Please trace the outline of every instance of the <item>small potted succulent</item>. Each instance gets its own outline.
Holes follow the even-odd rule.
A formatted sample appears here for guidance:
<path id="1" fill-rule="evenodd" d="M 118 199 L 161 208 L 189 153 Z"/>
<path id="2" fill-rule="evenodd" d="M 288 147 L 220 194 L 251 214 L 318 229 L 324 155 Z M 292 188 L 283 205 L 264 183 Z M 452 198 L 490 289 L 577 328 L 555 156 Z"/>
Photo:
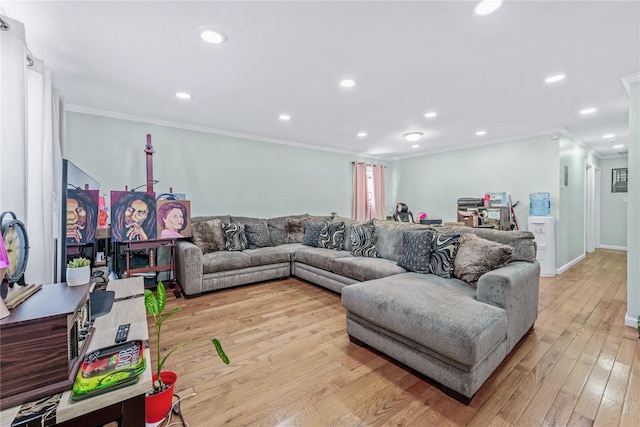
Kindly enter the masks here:
<path id="1" fill-rule="evenodd" d="M 230 364 L 229 360 L 220 343 L 216 338 L 204 337 L 192 340 L 179 344 L 170 350 L 163 356 L 161 352 L 161 329 L 163 322 L 180 310 L 178 307 L 163 315 L 163 313 L 166 303 L 166 292 L 163 283 L 159 281 L 156 292 L 157 296 L 147 289 L 144 292 L 144 303 L 147 312 L 153 316 L 155 328 L 157 345 L 157 351 L 156 355 L 157 363 L 155 371 L 152 376 L 153 384 L 153 388 L 146 394 L 146 423 L 156 423 L 162 420 L 169 412 L 171 408 L 174 384 L 177 379 L 177 374 L 169 371 L 163 371 L 163 367 L 168 357 L 180 348 L 202 341 L 210 341 L 215 348 L 219 357 L 226 364 Z"/>
<path id="2" fill-rule="evenodd" d="M 87 284 L 90 282 L 91 277 L 91 273 L 90 260 L 86 258 L 82 257 L 78 257 L 71 260 L 67 263 L 66 274 L 67 286 L 77 286 Z"/>

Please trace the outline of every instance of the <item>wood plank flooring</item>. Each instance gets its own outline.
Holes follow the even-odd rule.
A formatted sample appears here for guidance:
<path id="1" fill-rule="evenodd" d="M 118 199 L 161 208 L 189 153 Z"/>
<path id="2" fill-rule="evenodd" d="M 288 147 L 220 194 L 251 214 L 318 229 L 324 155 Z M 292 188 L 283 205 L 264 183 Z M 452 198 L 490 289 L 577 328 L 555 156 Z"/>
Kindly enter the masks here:
<path id="1" fill-rule="evenodd" d="M 293 278 L 228 289 L 190 299 L 169 297 L 168 308 L 180 307 L 181 311 L 164 324 L 163 346 L 168 348 L 192 337 L 210 336 L 219 338 L 231 360 L 230 366 L 222 365 L 210 343 L 202 343 L 180 350 L 170 357 L 165 367 L 178 373 L 177 393 L 183 397 L 197 393 L 182 400 L 181 409 L 189 426 L 420 426 L 444 425 L 495 426 L 507 425 L 528 426 L 640 426 L 640 347 L 635 329 L 623 326 L 626 307 L 626 252 L 600 249 L 563 274 L 552 278 L 541 278 L 539 316 L 533 331 L 522 340 L 477 393 L 468 407 L 447 396 L 433 385 L 374 352 L 350 343 L 345 331 L 345 313 L 338 295 Z M 154 331 L 150 327 L 151 346 L 155 346 Z"/>

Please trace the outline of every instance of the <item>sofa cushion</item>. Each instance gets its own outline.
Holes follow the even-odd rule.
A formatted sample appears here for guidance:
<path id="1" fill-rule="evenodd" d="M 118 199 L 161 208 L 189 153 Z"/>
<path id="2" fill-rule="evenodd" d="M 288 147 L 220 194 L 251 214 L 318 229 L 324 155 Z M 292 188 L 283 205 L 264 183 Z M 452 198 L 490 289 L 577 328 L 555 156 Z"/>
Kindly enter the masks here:
<path id="1" fill-rule="evenodd" d="M 464 233 L 460 239 L 457 253 L 454 262 L 454 276 L 470 284 L 475 288 L 478 280 L 482 275 L 499 267 L 510 261 L 514 250 L 511 246 L 502 244 L 482 238 L 472 233 Z"/>
<path id="2" fill-rule="evenodd" d="M 295 218 L 310 217 L 310 214 L 301 214 L 297 215 L 286 216 L 271 218 L 267 219 L 267 223 L 272 243 L 275 246 L 287 243 L 287 237 L 286 218 Z"/>
<path id="3" fill-rule="evenodd" d="M 350 312 L 378 326 L 456 362 L 467 369 L 479 363 L 499 345 L 506 340 L 507 334 L 508 322 L 505 310 L 491 305 L 478 302 L 475 298 L 475 290 L 458 279 L 445 279 L 437 276 L 414 273 L 404 273 L 385 278 L 351 285 L 344 288 L 341 297 L 343 306 Z"/>
<path id="4" fill-rule="evenodd" d="M 240 223 L 227 223 L 223 225 L 223 230 L 225 238 L 225 247 L 227 251 L 241 251 L 247 248 L 247 242 L 246 237 L 244 231 L 244 225 Z"/>
<path id="5" fill-rule="evenodd" d="M 423 230 L 419 231 L 403 232 L 402 249 L 401 254 L 397 264 L 407 270 L 419 273 L 430 273 L 430 266 L 431 246 L 433 238 L 433 232 L 430 230 Z"/>
<path id="6" fill-rule="evenodd" d="M 247 240 L 247 249 L 253 249 L 272 246 L 266 220 L 261 220 L 260 222 L 252 223 L 245 223 L 244 225 L 245 231 L 244 229 L 245 236 Z"/>
<path id="7" fill-rule="evenodd" d="M 449 278 L 453 277 L 454 269 L 454 262 L 457 252 L 460 238 L 460 234 L 455 234 L 447 235 L 434 232 L 431 246 L 430 267 L 430 271 L 431 273 L 444 278 Z"/>
<path id="8" fill-rule="evenodd" d="M 349 227 L 350 243 L 349 248 L 344 247 L 345 250 L 350 250 L 352 255 L 362 257 L 369 257 L 378 258 L 379 256 L 375 244 L 375 228 L 371 222 L 364 225 L 353 225 Z M 347 235 L 346 230 L 344 235 Z"/>
<path id="9" fill-rule="evenodd" d="M 339 216 L 334 216 L 331 222 L 343 222 L 345 226 L 344 240 L 343 245 L 343 249 L 346 250 L 351 251 L 351 235 L 353 227 L 367 225 L 373 226 L 373 220 L 355 220 L 350 218 Z"/>
<path id="10" fill-rule="evenodd" d="M 224 234 L 222 230 L 222 222 L 218 218 L 204 221 L 192 223 L 192 238 L 194 243 L 201 249 L 204 254 L 225 249 L 225 243 Z"/>
<path id="11" fill-rule="evenodd" d="M 305 246 L 300 249 L 295 251 L 294 256 L 294 261 L 310 265 L 328 271 L 333 271 L 333 263 L 335 259 L 346 257 L 352 257 L 350 253 L 345 251 L 339 251 Z"/>
<path id="12" fill-rule="evenodd" d="M 251 259 L 249 255 L 239 251 L 220 251 L 203 255 L 203 274 L 215 273 L 217 272 L 234 270 L 251 267 Z"/>
<path id="13" fill-rule="evenodd" d="M 287 238 L 286 243 L 302 243 L 304 238 L 306 226 L 307 222 L 309 222 L 310 218 L 287 218 L 286 221 Z"/>
<path id="14" fill-rule="evenodd" d="M 306 224 L 304 237 L 302 241 L 303 245 L 314 247 L 318 247 L 318 243 L 320 235 L 324 222 L 315 222 L 311 221 Z"/>
<path id="15" fill-rule="evenodd" d="M 386 277 L 397 274 L 404 273 L 407 271 L 392 261 L 381 258 L 361 257 L 342 257 L 334 259 L 332 266 L 334 273 L 360 281 L 364 281 Z"/>
<path id="16" fill-rule="evenodd" d="M 398 261 L 400 255 L 402 244 L 403 232 L 408 231 L 425 229 L 428 227 L 417 224 L 378 220 L 376 219 L 373 223 L 375 227 L 376 247 L 380 257 L 394 261 Z"/>
<path id="17" fill-rule="evenodd" d="M 344 223 L 340 222 L 324 222 L 319 236 L 318 243 L 318 248 L 323 248 L 335 250 L 342 250 L 343 246 L 344 236 L 344 232 L 345 228 Z"/>
<path id="18" fill-rule="evenodd" d="M 291 248 L 288 248 L 289 245 L 282 245 L 274 247 L 265 247 L 254 249 L 248 249 L 242 252 L 250 257 L 250 266 L 256 266 L 276 264 L 286 262 L 290 262 L 291 258 Z"/>

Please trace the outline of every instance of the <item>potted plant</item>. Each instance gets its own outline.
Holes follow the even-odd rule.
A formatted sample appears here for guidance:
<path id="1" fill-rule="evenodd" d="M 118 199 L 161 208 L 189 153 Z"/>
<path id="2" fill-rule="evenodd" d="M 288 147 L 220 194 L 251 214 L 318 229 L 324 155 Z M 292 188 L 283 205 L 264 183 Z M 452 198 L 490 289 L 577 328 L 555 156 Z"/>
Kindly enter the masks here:
<path id="1" fill-rule="evenodd" d="M 146 311 L 153 316 L 156 335 L 157 347 L 157 365 L 152 377 L 153 383 L 153 388 L 146 394 L 146 423 L 156 423 L 164 418 L 169 412 L 171 408 L 173 389 L 177 376 L 175 373 L 168 371 L 163 371 L 163 367 L 168 357 L 180 348 L 202 341 L 211 341 L 216 350 L 219 357 L 225 364 L 229 364 L 229 360 L 220 343 L 216 338 L 204 337 L 192 340 L 180 344 L 169 350 L 163 357 L 161 353 L 161 329 L 163 322 L 180 310 L 178 306 L 166 314 L 163 314 L 166 303 L 166 294 L 164 286 L 162 282 L 158 282 L 157 288 L 156 292 L 157 296 L 147 289 L 144 290 L 144 302 Z"/>
<path id="2" fill-rule="evenodd" d="M 82 257 L 78 257 L 73 259 L 67 263 L 66 274 L 67 286 L 76 286 L 83 285 L 89 283 L 91 277 L 91 273 L 90 260 L 86 258 Z"/>

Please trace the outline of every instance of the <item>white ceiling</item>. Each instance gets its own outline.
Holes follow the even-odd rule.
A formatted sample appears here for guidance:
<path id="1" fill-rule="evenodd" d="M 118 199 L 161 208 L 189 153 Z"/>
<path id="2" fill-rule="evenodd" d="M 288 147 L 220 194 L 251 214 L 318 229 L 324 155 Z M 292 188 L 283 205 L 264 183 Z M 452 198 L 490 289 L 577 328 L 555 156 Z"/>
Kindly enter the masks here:
<path id="1" fill-rule="evenodd" d="M 573 136 L 598 157 L 617 156 L 628 149 L 628 96 L 620 77 L 640 72 L 640 1 L 508 1 L 496 13 L 485 16 L 474 15 L 474 1 L 358 1 L 230 2 L 198 1 L 128 2 L 1 1 L 2 13 L 25 24 L 27 43 L 32 54 L 44 61 L 71 110 L 107 114 L 111 112 L 249 136 L 263 140 L 298 144 L 386 159 L 394 159 L 560 131 Z M 229 40 L 223 45 L 210 45 L 198 38 L 198 29 L 207 26 L 223 30 Z M 414 149 L 401 134 L 417 130 L 425 134 Z M 560 73 L 567 75 L 563 82 L 544 84 L 544 78 Z M 356 79 L 356 86 L 346 90 L 338 85 L 342 78 Z M 603 135 L 610 132 L 624 148 L 616 150 Z M 175 98 L 176 90 L 191 92 L 194 98 L 186 101 Z M 597 113 L 581 116 L 579 110 L 596 106 Z M 282 112 L 292 115 L 288 123 L 277 119 Z M 427 111 L 437 111 L 437 118 L 424 118 Z M 369 134 L 364 139 L 356 136 L 361 130 Z M 474 135 L 480 129 L 487 131 L 485 136 Z"/>

